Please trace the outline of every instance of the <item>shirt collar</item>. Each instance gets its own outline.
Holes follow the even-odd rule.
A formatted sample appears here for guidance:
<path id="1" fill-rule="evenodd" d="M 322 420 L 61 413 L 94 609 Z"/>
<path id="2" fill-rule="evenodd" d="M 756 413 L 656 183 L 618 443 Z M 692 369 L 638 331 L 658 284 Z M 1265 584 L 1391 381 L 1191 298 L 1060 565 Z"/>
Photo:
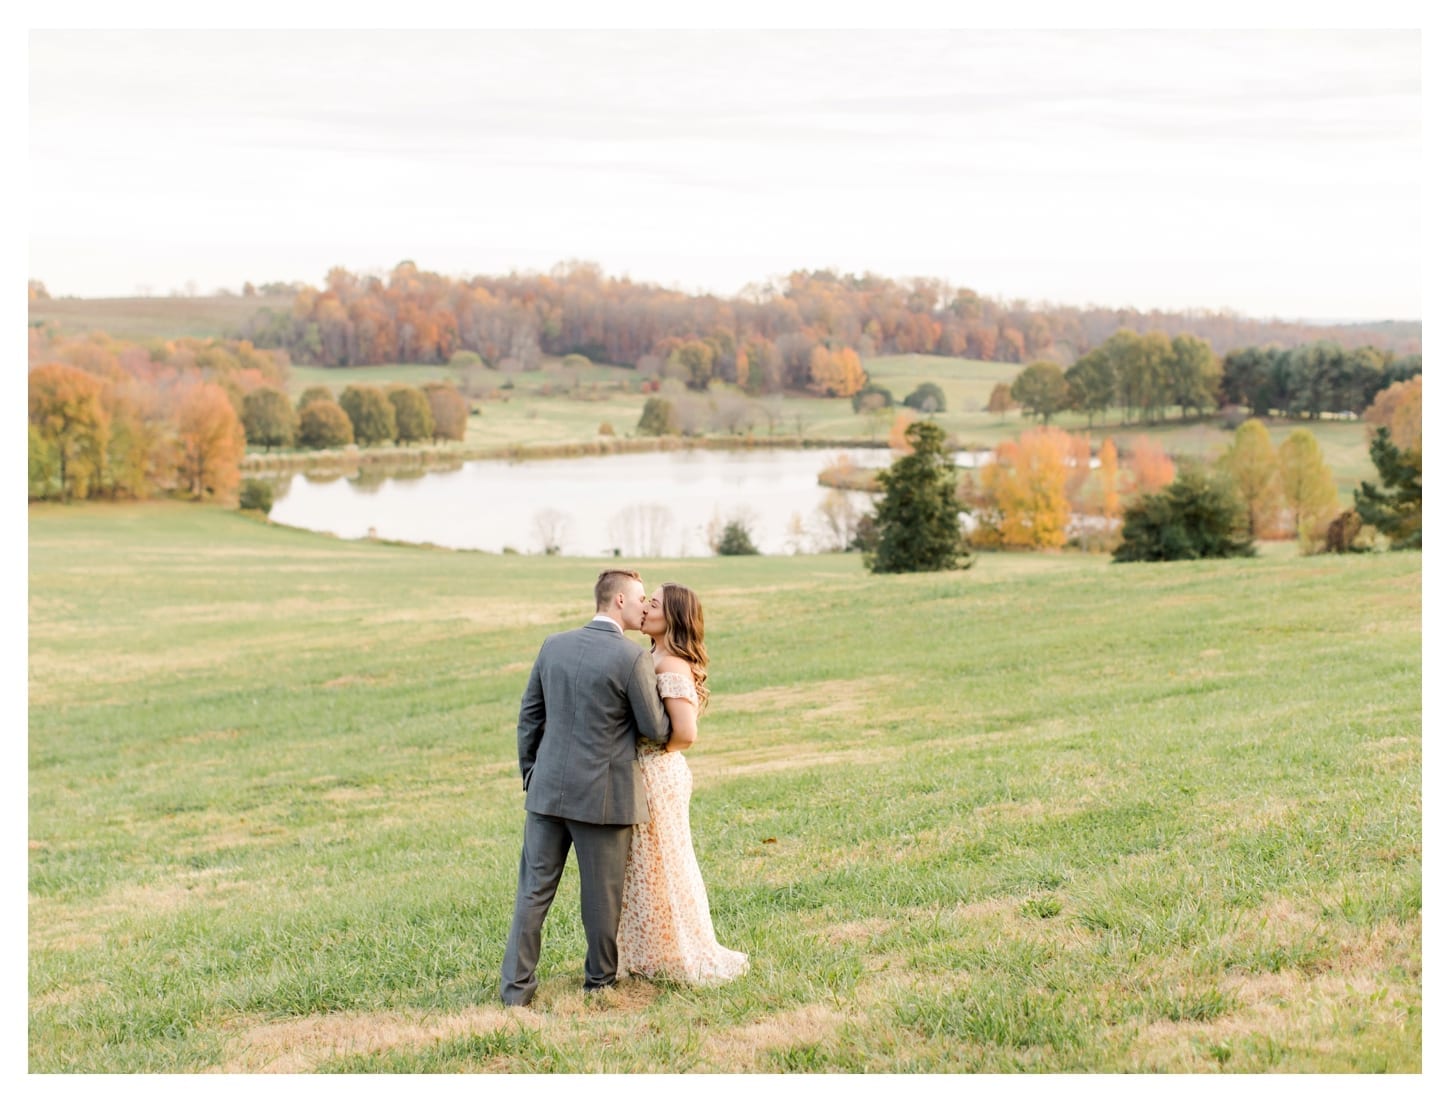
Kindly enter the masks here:
<path id="1" fill-rule="evenodd" d="M 623 634 L 623 630 L 618 623 L 608 616 L 603 614 L 597 614 L 591 622 L 604 622 Z"/>

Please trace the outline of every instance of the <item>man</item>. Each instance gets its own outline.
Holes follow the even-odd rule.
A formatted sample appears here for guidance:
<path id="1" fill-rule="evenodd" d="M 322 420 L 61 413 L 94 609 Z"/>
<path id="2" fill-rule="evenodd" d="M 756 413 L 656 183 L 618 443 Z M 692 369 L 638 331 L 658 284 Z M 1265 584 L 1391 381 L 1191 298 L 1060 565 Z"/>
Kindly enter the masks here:
<path id="1" fill-rule="evenodd" d="M 624 637 L 624 629 L 640 630 L 649 603 L 638 572 L 606 569 L 595 584 L 596 616 L 584 627 L 548 637 L 537 656 L 521 704 L 517 733 L 526 818 L 514 917 L 504 954 L 500 995 L 505 1005 L 528 1005 L 536 991 L 542 925 L 554 897 L 570 846 L 575 848 L 581 882 L 581 911 L 586 936 L 585 991 L 614 985 L 617 969 L 617 933 L 632 825 L 650 820 L 635 745 L 639 736 L 664 745 L 671 733 L 649 653 Z"/>

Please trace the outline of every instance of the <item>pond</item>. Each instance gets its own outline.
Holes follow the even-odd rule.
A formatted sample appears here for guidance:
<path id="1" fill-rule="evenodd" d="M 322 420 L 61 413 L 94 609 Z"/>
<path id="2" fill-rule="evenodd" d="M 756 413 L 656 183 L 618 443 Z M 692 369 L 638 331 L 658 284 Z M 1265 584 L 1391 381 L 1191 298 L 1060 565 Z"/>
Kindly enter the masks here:
<path id="1" fill-rule="evenodd" d="M 697 450 L 558 459 L 468 461 L 455 470 L 360 475 L 349 477 L 296 474 L 279 479 L 271 516 L 276 522 L 350 538 L 375 537 L 462 549 L 540 553 L 548 547 L 572 556 L 689 557 L 711 555 L 712 536 L 731 520 L 743 522 L 758 550 L 771 555 L 838 548 L 855 517 L 873 508 L 871 494 L 821 488 L 816 475 L 843 453 L 860 468 L 888 466 L 893 456 L 888 449 L 759 449 L 733 451 Z M 972 466 L 979 457 L 962 453 L 957 462 Z"/>

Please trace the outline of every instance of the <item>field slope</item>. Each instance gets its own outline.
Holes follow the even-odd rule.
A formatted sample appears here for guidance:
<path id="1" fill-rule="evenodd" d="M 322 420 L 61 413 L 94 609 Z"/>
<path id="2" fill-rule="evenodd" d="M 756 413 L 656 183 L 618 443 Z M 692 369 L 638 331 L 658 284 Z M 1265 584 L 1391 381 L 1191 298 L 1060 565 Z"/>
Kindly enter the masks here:
<path id="1" fill-rule="evenodd" d="M 695 751 L 694 834 L 721 941 L 751 953 L 751 974 L 726 988 L 698 991 L 631 981 L 609 998 L 585 1003 L 576 877 L 569 871 L 546 929 L 541 992 L 532 1009 L 507 1012 L 495 1003 L 498 964 L 510 913 L 522 816 L 512 729 L 528 666 L 543 635 L 584 621 L 597 561 L 470 554 L 331 540 L 203 507 L 159 505 L 30 509 L 29 1058 L 30 1071 L 506 1071 L 510 1072 L 1415 1071 L 1421 1067 L 1420 555 L 1298 558 L 1280 548 L 1252 561 L 1114 567 L 1091 555 L 986 556 L 966 574 L 872 578 L 854 556 L 640 563 L 647 580 L 696 585 L 707 605 L 714 695 Z"/>

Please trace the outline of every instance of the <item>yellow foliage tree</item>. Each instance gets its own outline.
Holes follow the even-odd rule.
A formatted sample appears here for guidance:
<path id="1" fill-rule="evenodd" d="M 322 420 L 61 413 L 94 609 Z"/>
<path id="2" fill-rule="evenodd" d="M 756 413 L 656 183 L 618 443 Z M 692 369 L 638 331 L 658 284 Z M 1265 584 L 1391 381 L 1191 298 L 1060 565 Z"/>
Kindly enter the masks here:
<path id="1" fill-rule="evenodd" d="M 1294 527 L 1302 539 L 1315 538 L 1323 534 L 1337 507 L 1338 494 L 1332 470 L 1324 460 L 1317 439 L 1309 429 L 1299 428 L 1293 431 L 1279 448 L 1280 467 L 1279 474 L 1285 503 L 1292 512 Z"/>
<path id="2" fill-rule="evenodd" d="M 996 531 L 986 533 L 986 542 L 1010 548 L 1061 548 L 1066 542 L 1070 508 L 1067 491 L 1072 441 L 1068 433 L 1054 427 L 1026 431 L 1016 440 L 998 446 L 994 461 L 981 471 L 986 508 L 982 512 L 982 523 Z"/>
<path id="3" fill-rule="evenodd" d="M 1273 531 L 1282 506 L 1282 499 L 1279 481 L 1279 460 L 1266 429 L 1261 421 L 1250 418 L 1238 427 L 1232 444 L 1219 462 L 1229 476 L 1246 507 L 1250 537 L 1263 539 Z"/>
<path id="4" fill-rule="evenodd" d="M 867 383 L 867 376 L 856 352 L 848 347 L 830 351 L 819 345 L 811 351 L 810 366 L 812 386 L 817 392 L 830 397 L 849 397 L 860 391 Z"/>

